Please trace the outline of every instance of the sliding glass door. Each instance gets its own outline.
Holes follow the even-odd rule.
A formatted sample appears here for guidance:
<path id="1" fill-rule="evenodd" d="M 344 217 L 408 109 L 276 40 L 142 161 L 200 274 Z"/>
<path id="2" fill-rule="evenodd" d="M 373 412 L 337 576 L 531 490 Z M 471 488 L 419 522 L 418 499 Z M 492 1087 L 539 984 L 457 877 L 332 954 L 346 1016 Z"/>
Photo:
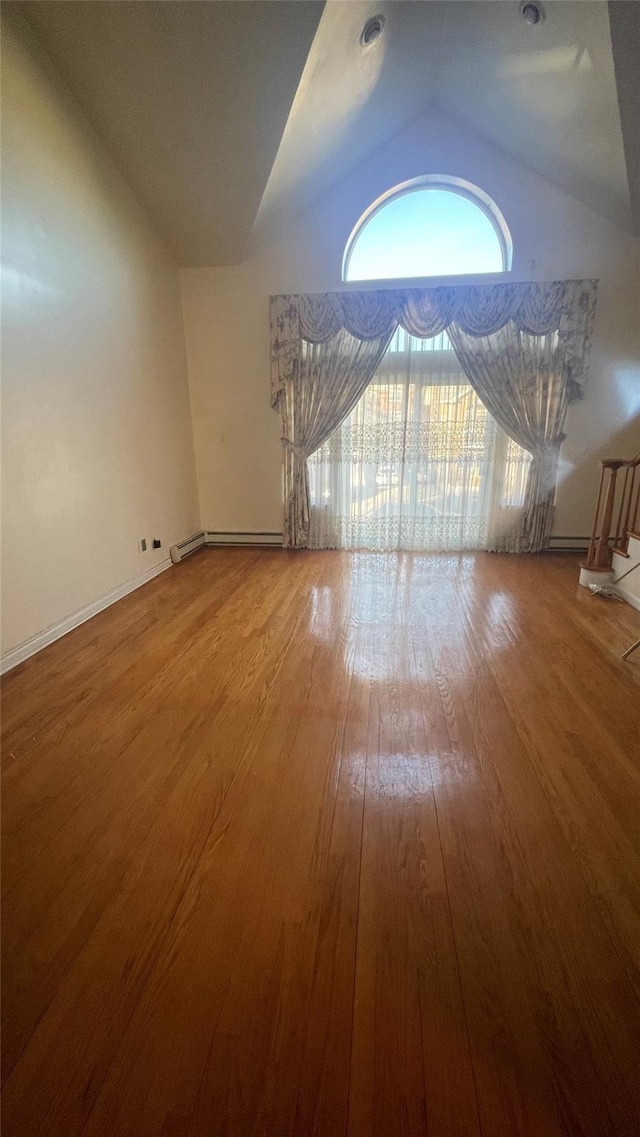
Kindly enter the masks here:
<path id="1" fill-rule="evenodd" d="M 353 548 L 430 550 L 499 549 L 519 519 L 530 456 L 507 437 L 490 416 L 465 377 L 445 333 L 431 340 L 415 339 L 399 329 L 371 383 L 347 420 L 309 460 L 312 509 L 311 546 L 318 548 Z"/>

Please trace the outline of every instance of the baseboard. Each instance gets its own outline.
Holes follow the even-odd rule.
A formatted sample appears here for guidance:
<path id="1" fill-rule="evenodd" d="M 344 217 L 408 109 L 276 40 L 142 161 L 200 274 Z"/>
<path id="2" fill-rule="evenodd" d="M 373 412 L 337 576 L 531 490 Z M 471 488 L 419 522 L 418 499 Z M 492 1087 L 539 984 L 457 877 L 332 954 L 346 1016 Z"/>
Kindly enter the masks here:
<path id="1" fill-rule="evenodd" d="M 204 545 L 231 546 L 235 545 L 248 546 L 255 546 L 282 547 L 282 532 L 220 531 L 204 530 Z"/>
<path id="2" fill-rule="evenodd" d="M 283 535 L 281 531 L 217 531 L 204 529 L 204 546 L 254 546 L 281 547 Z M 547 551 L 583 552 L 589 547 L 590 538 L 579 536 L 559 536 L 551 538 Z"/>
<path id="3" fill-rule="evenodd" d="M 0 658 L 0 675 L 8 672 L 98 613 L 142 586 L 167 569 L 177 560 L 204 545 L 219 546 L 251 546 L 282 547 L 282 532 L 229 532 L 205 530 L 171 548 L 171 556 L 146 572 L 125 582 L 102 597 L 80 609 L 63 620 L 12 649 Z"/>
<path id="4" fill-rule="evenodd" d="M 548 548 L 549 551 L 568 551 L 583 552 L 587 550 L 590 542 L 590 538 L 582 536 L 564 536 L 560 535 L 551 537 Z"/>
<path id="5" fill-rule="evenodd" d="M 172 563 L 171 558 L 166 558 L 153 568 L 142 574 L 125 582 L 95 601 L 87 605 L 55 625 L 40 633 L 14 648 L 0 659 L 0 674 L 6 673 L 38 652 L 127 595 L 147 583 L 170 567 Z"/>
<path id="6" fill-rule="evenodd" d="M 612 583 L 612 587 L 614 587 L 616 592 L 629 604 L 635 609 L 640 611 L 640 598 L 623 587 L 616 584 L 615 579 Z"/>
<path id="7" fill-rule="evenodd" d="M 4 674 L 103 610 L 142 586 L 173 565 L 172 558 L 167 558 L 148 571 L 125 582 L 102 597 L 81 609 L 64 620 L 14 648 L 0 659 L 0 674 Z M 280 548 L 282 544 L 282 532 L 226 531 L 204 530 L 202 534 L 196 534 L 181 546 L 193 545 L 189 552 L 203 546 L 259 546 Z M 583 551 L 588 547 L 589 539 L 584 537 L 551 537 L 549 551 Z M 621 586 L 618 590 L 628 603 L 640 610 L 640 600 Z"/>

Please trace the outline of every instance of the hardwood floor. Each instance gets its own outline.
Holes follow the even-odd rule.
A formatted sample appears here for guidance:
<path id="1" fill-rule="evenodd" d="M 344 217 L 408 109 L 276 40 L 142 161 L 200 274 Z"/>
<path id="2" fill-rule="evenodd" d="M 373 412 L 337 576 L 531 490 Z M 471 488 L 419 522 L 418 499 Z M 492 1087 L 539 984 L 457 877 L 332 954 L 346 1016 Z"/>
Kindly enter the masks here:
<path id="1" fill-rule="evenodd" d="M 314 553 L 230 549 L 202 551 L 59 641 L 5 677 L 3 698 L 4 868 L 3 1133 L 8 1137 L 516 1137 L 638 1137 L 640 1124 L 640 651 L 623 664 L 619 654 L 639 635 L 640 613 L 580 590 L 573 558 Z"/>

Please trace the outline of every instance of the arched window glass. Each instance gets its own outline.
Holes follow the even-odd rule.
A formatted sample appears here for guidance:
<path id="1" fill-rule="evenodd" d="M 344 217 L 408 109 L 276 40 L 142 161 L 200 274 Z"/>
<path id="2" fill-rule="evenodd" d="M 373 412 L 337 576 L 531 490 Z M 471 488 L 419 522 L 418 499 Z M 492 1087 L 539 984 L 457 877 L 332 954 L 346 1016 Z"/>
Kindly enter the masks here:
<path id="1" fill-rule="evenodd" d="M 343 279 L 348 281 L 508 272 L 511 266 L 511 238 L 503 217 L 491 199 L 476 187 L 452 178 L 436 177 L 417 179 L 391 190 L 371 206 L 359 221 L 348 242 L 344 258 Z"/>

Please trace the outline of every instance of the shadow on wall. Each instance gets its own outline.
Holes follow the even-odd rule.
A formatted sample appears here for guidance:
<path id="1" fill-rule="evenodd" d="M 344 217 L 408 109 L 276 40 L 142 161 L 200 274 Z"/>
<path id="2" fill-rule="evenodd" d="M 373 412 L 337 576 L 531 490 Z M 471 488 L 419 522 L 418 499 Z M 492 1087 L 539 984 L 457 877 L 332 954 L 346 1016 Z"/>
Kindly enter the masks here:
<path id="1" fill-rule="evenodd" d="M 591 493 L 591 519 L 595 510 L 600 474 L 600 459 L 615 458 L 632 459 L 640 450 L 640 410 L 619 431 L 612 435 L 593 452 L 584 456 L 578 465 L 572 467 L 569 463 L 561 464 L 560 478 L 563 486 L 563 493 L 575 500 L 587 493 Z M 574 536 L 587 536 L 587 532 L 567 534 Z"/>

